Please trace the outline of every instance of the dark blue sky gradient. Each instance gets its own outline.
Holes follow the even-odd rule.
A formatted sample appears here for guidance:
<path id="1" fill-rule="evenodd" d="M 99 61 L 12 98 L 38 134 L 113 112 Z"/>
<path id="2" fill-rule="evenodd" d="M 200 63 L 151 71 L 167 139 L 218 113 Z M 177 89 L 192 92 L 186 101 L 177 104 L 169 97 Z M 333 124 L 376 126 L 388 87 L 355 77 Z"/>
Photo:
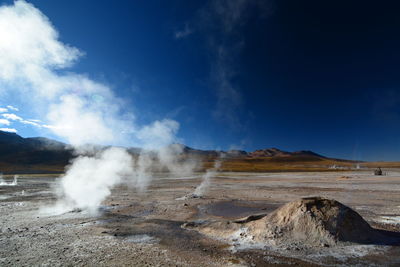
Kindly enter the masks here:
<path id="1" fill-rule="evenodd" d="M 36 0 L 31 2 L 47 16 L 59 32 L 62 41 L 87 53 L 70 71 L 86 73 L 91 77 L 111 85 L 117 95 L 128 100 L 140 124 L 167 117 L 177 120 L 181 125 L 179 136 L 185 144 L 202 149 L 221 149 L 238 148 L 246 150 L 275 147 L 290 151 L 304 149 L 333 157 L 366 160 L 400 160 L 400 2 L 394 1 L 264 1 L 261 8 L 260 1 L 246 9 L 232 32 L 226 34 L 210 17 L 215 16 L 211 5 L 205 1 L 126 1 L 84 0 L 52 1 Z M 215 79 L 216 59 L 216 47 L 222 47 L 227 53 L 222 67 L 234 72 L 227 80 L 240 96 L 240 103 L 226 108 L 235 119 L 235 124 L 215 115 L 218 108 L 218 83 Z M 175 32 L 184 29 L 187 24 L 192 33 L 183 38 L 175 39 Z M 35 135 L 31 129 L 18 131 L 24 136 Z"/>

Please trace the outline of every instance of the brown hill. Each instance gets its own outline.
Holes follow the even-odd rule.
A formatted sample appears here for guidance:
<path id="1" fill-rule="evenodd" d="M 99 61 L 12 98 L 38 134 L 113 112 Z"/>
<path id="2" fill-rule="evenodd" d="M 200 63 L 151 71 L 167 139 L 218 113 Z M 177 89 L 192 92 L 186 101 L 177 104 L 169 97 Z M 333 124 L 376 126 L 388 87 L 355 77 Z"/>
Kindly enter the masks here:
<path id="1" fill-rule="evenodd" d="M 292 154 L 292 153 L 280 150 L 276 148 L 269 148 L 265 149 L 257 150 L 256 151 L 248 153 L 248 156 L 253 157 L 284 157 L 291 156 Z"/>

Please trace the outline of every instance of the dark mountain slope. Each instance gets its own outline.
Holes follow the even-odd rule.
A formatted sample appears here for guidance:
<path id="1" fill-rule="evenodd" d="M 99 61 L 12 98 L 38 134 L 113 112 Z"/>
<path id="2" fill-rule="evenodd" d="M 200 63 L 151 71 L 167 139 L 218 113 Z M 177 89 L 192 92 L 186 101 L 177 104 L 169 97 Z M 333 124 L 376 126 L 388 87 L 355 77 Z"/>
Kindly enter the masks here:
<path id="1" fill-rule="evenodd" d="M 0 172 L 8 172 L 11 170 L 14 172 L 25 172 L 28 170 L 37 169 L 38 172 L 58 172 L 62 171 L 72 157 L 72 149 L 60 142 L 45 138 L 23 138 L 17 134 L 0 131 Z"/>

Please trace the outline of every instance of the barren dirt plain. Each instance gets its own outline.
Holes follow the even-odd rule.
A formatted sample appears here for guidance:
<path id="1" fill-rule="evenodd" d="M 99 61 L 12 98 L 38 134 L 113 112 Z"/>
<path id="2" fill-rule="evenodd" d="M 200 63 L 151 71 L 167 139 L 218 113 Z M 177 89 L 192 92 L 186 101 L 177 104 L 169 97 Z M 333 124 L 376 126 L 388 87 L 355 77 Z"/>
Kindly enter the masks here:
<path id="1" fill-rule="evenodd" d="M 183 227 L 184 223 L 211 221 L 233 221 L 253 214 L 267 214 L 286 203 L 303 197 L 320 196 L 336 200 L 350 207 L 360 214 L 372 227 L 386 230 L 395 237 L 400 231 L 400 170 L 386 168 L 387 176 L 374 176 L 372 168 L 353 171 L 327 172 L 254 173 L 234 172 L 221 172 L 212 177 L 210 186 L 202 198 L 189 197 L 194 189 L 201 183 L 202 173 L 187 177 L 176 178 L 163 174 L 155 175 L 147 191 L 141 193 L 124 186 L 114 188 L 111 195 L 103 204 L 97 216 L 78 211 L 55 216 L 41 213 L 40 209 L 57 201 L 53 189 L 59 178 L 49 175 L 21 175 L 16 186 L 0 186 L 0 266 L 209 266 L 285 266 L 289 265 L 306 266 L 331 265 L 376 266 L 400 266 L 400 242 L 389 244 L 349 244 L 345 246 L 316 248 L 309 250 L 293 246 L 275 248 L 255 246 L 245 243 L 230 243 L 217 237 L 213 238 Z M 4 180 L 11 181 L 13 176 L 6 176 Z"/>

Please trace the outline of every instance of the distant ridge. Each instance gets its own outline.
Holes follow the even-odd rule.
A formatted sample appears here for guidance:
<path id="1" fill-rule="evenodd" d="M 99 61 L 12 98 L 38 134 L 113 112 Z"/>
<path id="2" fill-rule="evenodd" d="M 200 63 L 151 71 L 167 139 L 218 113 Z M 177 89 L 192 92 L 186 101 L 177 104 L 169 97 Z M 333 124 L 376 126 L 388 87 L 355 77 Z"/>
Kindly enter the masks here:
<path id="1" fill-rule="evenodd" d="M 24 138 L 14 133 L 0 131 L 0 172 L 7 173 L 13 172 L 16 173 L 45 173 L 62 172 L 73 156 L 73 150 L 67 144 L 50 139 L 41 137 L 29 138 Z"/>
<path id="2" fill-rule="evenodd" d="M 254 157 L 279 157 L 290 156 L 292 153 L 280 150 L 281 149 L 273 148 L 269 148 L 265 149 L 262 149 L 254 151 L 249 153 L 249 156 Z"/>
<path id="3" fill-rule="evenodd" d="M 327 158 L 312 151 L 305 150 L 290 152 L 284 151 L 277 148 L 269 148 L 256 150 L 252 152 L 247 152 L 243 150 L 231 150 L 227 151 L 205 150 L 196 149 L 182 144 L 172 144 L 171 147 L 175 146 L 183 151 L 184 154 L 191 154 L 205 156 L 220 156 L 220 154 L 224 154 L 225 156 L 240 157 L 278 157 L 301 156 L 311 156 L 323 158 Z M 19 150 L 23 147 L 39 150 L 57 150 L 72 149 L 69 145 L 55 140 L 43 137 L 38 137 L 24 138 L 15 133 L 0 131 L 0 155 L 7 146 L 19 146 Z M 128 148 L 128 151 L 133 154 L 140 153 L 141 149 L 139 148 Z M 16 147 L 12 148 L 16 150 Z"/>
<path id="4" fill-rule="evenodd" d="M 289 157 L 293 156 L 302 157 L 328 158 L 309 150 L 303 150 L 291 152 L 284 151 L 277 148 L 269 148 L 256 150 L 252 152 L 247 152 L 243 150 L 215 151 L 217 150 L 201 150 L 192 148 L 182 144 L 174 144 L 171 146 L 181 146 L 184 153 L 197 155 L 212 156 L 218 157 L 222 155 L 229 157 L 249 157 L 253 158 L 262 157 L 270 157 L 268 158 L 277 157 Z"/>
<path id="5" fill-rule="evenodd" d="M 218 159 L 224 162 L 221 170 L 242 171 L 281 171 L 286 170 L 299 169 L 299 166 L 308 165 L 305 170 L 312 168 L 317 169 L 329 169 L 329 167 L 338 164 L 346 164 L 349 166 L 355 163 L 355 161 L 328 158 L 314 152 L 306 150 L 291 152 L 281 150 L 277 148 L 269 148 L 256 150 L 251 152 L 247 152 L 243 150 L 218 151 L 214 150 L 203 150 L 192 148 L 182 144 L 173 144 L 168 147 L 180 151 L 180 159 L 184 159 L 189 157 L 194 158 L 203 163 L 199 170 L 209 169 L 213 167 L 213 162 Z M 74 156 L 74 150 L 70 145 L 54 140 L 42 137 L 23 138 L 17 134 L 8 132 L 0 131 L 0 173 L 46 173 L 63 172 L 66 166 Z M 142 149 L 131 147 L 126 150 L 135 157 L 141 153 Z M 100 151 L 110 146 L 93 146 L 94 151 Z"/>

